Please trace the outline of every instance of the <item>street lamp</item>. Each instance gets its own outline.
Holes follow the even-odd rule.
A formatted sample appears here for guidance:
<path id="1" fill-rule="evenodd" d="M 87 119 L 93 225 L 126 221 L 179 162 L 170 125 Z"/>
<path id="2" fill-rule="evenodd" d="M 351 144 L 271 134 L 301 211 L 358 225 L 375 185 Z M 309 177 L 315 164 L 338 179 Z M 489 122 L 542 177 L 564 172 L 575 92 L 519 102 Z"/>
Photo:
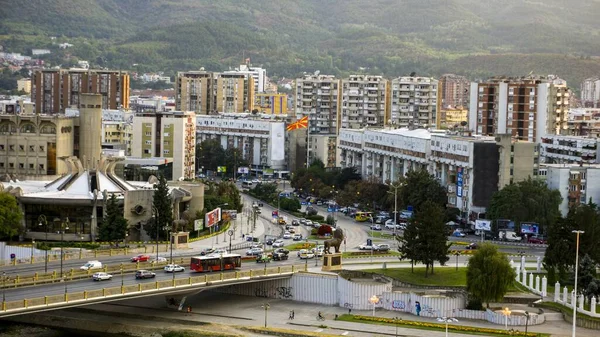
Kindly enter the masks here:
<path id="1" fill-rule="evenodd" d="M 460 253 L 458 252 L 456 252 L 452 255 L 456 256 L 456 271 L 458 271 L 458 258 L 460 255 Z"/>
<path id="2" fill-rule="evenodd" d="M 266 329 L 267 325 L 267 314 L 268 310 L 270 307 L 271 306 L 267 303 L 266 303 L 260 307 L 264 308 L 265 312 L 264 321 L 264 326 Z"/>
<path id="3" fill-rule="evenodd" d="M 399 336 L 398 335 L 398 321 L 401 320 L 401 319 L 396 316 L 394 319 L 395 325 L 395 337 Z"/>
<path id="4" fill-rule="evenodd" d="M 39 226 L 45 226 L 45 242 L 46 246 L 49 244 L 47 244 L 48 240 L 48 223 L 46 218 L 45 215 L 40 215 L 38 218 Z M 45 273 L 47 273 L 48 259 L 48 247 L 45 247 Z"/>
<path id="5" fill-rule="evenodd" d="M 35 262 L 34 261 L 34 253 L 35 243 L 35 239 L 32 239 L 31 254 L 31 263 Z"/>
<path id="6" fill-rule="evenodd" d="M 159 214 L 158 209 L 154 206 L 152 206 L 153 215 L 152 215 L 155 219 L 155 225 L 157 230 L 156 233 L 156 260 L 158 263 L 159 257 L 159 230 L 160 226 L 159 221 Z"/>
<path id="7" fill-rule="evenodd" d="M 59 218 L 55 218 L 53 222 L 60 223 L 61 243 L 61 247 L 60 266 L 60 275 L 64 276 L 63 271 L 64 251 L 64 232 L 69 229 L 69 221 L 68 216 L 63 223 Z"/>
<path id="8" fill-rule="evenodd" d="M 510 316 L 511 312 L 509 308 L 507 307 L 501 311 L 504 316 L 505 314 L 505 329 L 508 330 L 508 317 Z"/>
<path id="9" fill-rule="evenodd" d="M 527 311 L 525 311 L 526 320 L 525 335 L 527 335 L 528 329 L 528 324 L 530 317 L 530 313 Z"/>
<path id="10" fill-rule="evenodd" d="M 572 333 L 572 337 L 576 337 L 576 323 L 577 303 L 577 296 L 578 274 L 578 255 L 580 238 L 580 234 L 584 234 L 584 231 L 580 230 L 574 230 L 571 232 L 576 234 L 576 252 L 575 271 L 575 275 L 573 306 Z"/>
<path id="11" fill-rule="evenodd" d="M 448 337 L 448 324 L 451 323 L 457 322 L 459 321 L 455 318 L 441 317 L 443 318 L 437 318 L 437 321 L 440 322 L 445 322 L 445 336 Z"/>
<path id="12" fill-rule="evenodd" d="M 6 282 L 7 278 L 6 276 L 6 272 L 2 272 L 2 282 L 3 286 L 2 287 L 3 291 L 2 296 L 2 309 L 5 310 L 5 304 L 6 298 L 5 300 Z"/>
<path id="13" fill-rule="evenodd" d="M 318 241 L 315 241 L 315 253 L 314 251 L 315 259 L 315 267 L 319 266 L 318 265 L 318 259 L 319 261 L 318 252 Z"/>
<path id="14" fill-rule="evenodd" d="M 399 182 L 396 184 L 392 184 L 388 185 L 394 190 L 393 195 L 394 193 L 394 218 L 393 216 L 394 222 L 393 220 L 394 227 L 393 231 L 395 235 L 395 233 L 397 228 L 396 227 L 398 218 L 397 209 L 397 193 L 399 188 L 402 187 L 403 184 Z M 391 191 L 389 191 L 387 192 L 391 194 Z"/>
<path id="15" fill-rule="evenodd" d="M 121 286 L 123 289 L 124 283 L 124 271 L 122 263 L 120 267 L 121 279 Z"/>
<path id="16" fill-rule="evenodd" d="M 379 303 L 380 298 L 375 295 L 374 295 L 368 299 L 371 304 L 373 304 L 373 318 L 375 315 L 376 304 Z"/>

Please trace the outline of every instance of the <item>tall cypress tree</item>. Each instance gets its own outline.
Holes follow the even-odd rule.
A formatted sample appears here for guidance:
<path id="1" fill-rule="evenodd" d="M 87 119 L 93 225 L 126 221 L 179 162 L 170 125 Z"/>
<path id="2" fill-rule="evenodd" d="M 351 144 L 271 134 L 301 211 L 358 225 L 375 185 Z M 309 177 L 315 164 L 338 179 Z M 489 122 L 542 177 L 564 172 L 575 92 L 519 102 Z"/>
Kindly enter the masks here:
<path id="1" fill-rule="evenodd" d="M 107 200 L 106 210 L 106 214 L 99 228 L 99 240 L 113 243 L 121 241 L 125 239 L 128 225 L 128 221 L 123 217 L 123 211 L 118 203 L 118 201 L 115 194 L 111 194 L 111 198 Z"/>
<path id="2" fill-rule="evenodd" d="M 162 173 L 158 176 L 158 183 L 154 185 L 153 206 L 154 207 L 153 212 L 157 212 L 158 214 L 154 213 L 154 221 L 152 221 L 148 233 L 152 238 L 157 239 L 157 226 L 158 228 L 158 239 L 166 240 L 168 236 L 166 232 L 163 228 L 166 226 L 172 226 L 173 222 L 172 205 L 172 199 L 170 195 L 166 179 Z"/>

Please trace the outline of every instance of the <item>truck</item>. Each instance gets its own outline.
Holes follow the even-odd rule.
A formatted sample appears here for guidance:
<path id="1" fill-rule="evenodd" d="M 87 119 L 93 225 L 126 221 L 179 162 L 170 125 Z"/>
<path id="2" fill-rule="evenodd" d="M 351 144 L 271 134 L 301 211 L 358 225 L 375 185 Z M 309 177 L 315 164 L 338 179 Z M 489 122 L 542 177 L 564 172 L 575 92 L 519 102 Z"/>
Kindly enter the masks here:
<path id="1" fill-rule="evenodd" d="M 521 236 L 517 235 L 516 232 L 515 232 L 511 230 L 500 230 L 499 233 L 499 239 L 505 241 L 513 241 L 513 242 L 522 240 Z"/>

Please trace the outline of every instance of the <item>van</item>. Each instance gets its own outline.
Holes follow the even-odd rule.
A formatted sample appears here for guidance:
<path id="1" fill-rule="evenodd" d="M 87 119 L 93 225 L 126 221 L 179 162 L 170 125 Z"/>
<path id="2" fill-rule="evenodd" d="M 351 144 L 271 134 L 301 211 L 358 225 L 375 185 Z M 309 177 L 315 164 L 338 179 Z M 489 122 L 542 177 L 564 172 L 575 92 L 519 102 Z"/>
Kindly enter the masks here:
<path id="1" fill-rule="evenodd" d="M 88 261 L 87 263 L 80 267 L 80 270 L 86 270 L 101 269 L 103 266 L 101 262 L 96 260 L 97 261 Z"/>
<path id="2" fill-rule="evenodd" d="M 503 230 L 499 232 L 499 236 L 500 240 L 509 241 L 521 241 L 522 239 L 521 237 L 516 234 L 516 232 L 508 230 Z"/>

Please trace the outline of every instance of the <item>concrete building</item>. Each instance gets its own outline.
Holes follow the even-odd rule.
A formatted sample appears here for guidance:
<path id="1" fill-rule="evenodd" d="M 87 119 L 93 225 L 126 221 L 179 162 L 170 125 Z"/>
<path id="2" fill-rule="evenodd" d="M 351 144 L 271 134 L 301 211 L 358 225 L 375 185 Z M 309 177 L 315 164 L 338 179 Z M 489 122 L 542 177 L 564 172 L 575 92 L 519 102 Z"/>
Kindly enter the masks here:
<path id="1" fill-rule="evenodd" d="M 173 158 L 173 171 L 174 181 L 180 178 L 191 179 L 195 178 L 195 155 L 196 133 L 196 115 L 192 112 L 177 112 L 146 113 L 136 114 L 133 118 L 133 137 L 131 147 L 133 157 L 151 158 L 152 157 L 162 157 Z"/>
<path id="2" fill-rule="evenodd" d="M 285 116 L 288 114 L 287 104 L 288 106 L 287 98 L 287 94 L 267 93 L 259 93 L 256 97 L 254 108 L 258 113 L 265 114 Z"/>
<path id="3" fill-rule="evenodd" d="M 597 138 L 600 137 L 600 108 L 581 108 L 577 109 L 571 109 L 568 114 L 568 127 L 566 133 L 567 135 L 593 137 Z"/>
<path id="4" fill-rule="evenodd" d="M 309 124 L 309 133 L 313 135 L 317 134 L 330 135 L 336 135 L 339 127 L 339 107 L 341 96 L 340 87 L 340 80 L 336 79 L 333 75 L 322 75 L 318 74 L 312 75 L 306 75 L 302 78 L 296 79 L 295 86 L 296 90 L 295 97 L 295 116 L 298 120 L 305 116 L 308 116 Z"/>
<path id="5" fill-rule="evenodd" d="M 595 202 L 600 199 L 600 165 L 584 165 L 545 164 L 540 166 L 539 173 L 540 177 L 545 177 L 547 185 L 550 189 L 555 189 L 559 191 L 562 197 L 562 201 L 559 208 L 563 216 L 567 215 L 570 208 L 590 201 Z"/>
<path id="6" fill-rule="evenodd" d="M 9 99 L 4 100 L 0 100 L 0 114 L 15 115 L 33 115 L 35 107 L 33 103 L 27 98 L 16 96 Z"/>
<path id="7" fill-rule="evenodd" d="M 311 137 L 311 151 L 314 155 L 313 159 L 317 159 L 321 160 L 326 168 L 332 168 L 336 167 L 336 151 L 337 135 L 316 135 Z"/>
<path id="8" fill-rule="evenodd" d="M 462 123 L 464 122 L 468 123 L 468 110 L 462 107 L 450 108 L 443 108 L 443 106 L 440 110 L 439 116 L 437 119 L 437 128 L 441 129 L 452 128 L 456 129 L 457 124 L 460 128 Z"/>
<path id="9" fill-rule="evenodd" d="M 280 171 L 286 169 L 286 139 L 285 122 L 277 120 L 264 119 L 247 114 L 224 114 L 216 116 L 196 116 L 196 133 L 197 143 L 210 139 L 218 139 L 224 149 L 237 148 L 242 152 L 243 159 L 247 160 L 251 165 L 251 170 L 257 173 L 264 173 L 265 168 Z M 235 168 L 226 168 L 230 171 Z"/>
<path id="10" fill-rule="evenodd" d="M 176 93 L 176 110 L 181 111 L 194 111 L 198 115 L 207 115 L 214 110 L 212 101 L 213 93 L 212 95 L 213 74 L 202 70 L 202 71 L 177 72 L 175 87 Z"/>
<path id="11" fill-rule="evenodd" d="M 581 84 L 581 102 L 583 107 L 590 108 L 600 108 L 600 76 L 595 76 L 585 79 Z"/>
<path id="12" fill-rule="evenodd" d="M 85 167 L 94 168 L 98 167 L 97 163 L 100 161 L 102 149 L 102 110 L 101 106 L 102 100 L 102 96 L 97 94 L 80 94 L 80 131 L 78 144 L 79 154 L 78 156 Z"/>
<path id="13" fill-rule="evenodd" d="M 455 132 L 429 131 L 422 129 L 410 130 L 405 128 L 388 130 L 358 130 L 342 129 L 339 135 L 340 164 L 341 168 L 350 167 L 357 167 L 363 178 L 375 178 L 381 182 L 394 181 L 411 170 L 425 169 L 437 178 L 447 189 L 449 206 L 459 208 L 465 218 L 468 214 L 471 218 L 485 211 L 493 193 L 510 183 L 521 181 L 537 173 L 537 156 L 535 143 L 515 141 L 508 135 L 499 135 L 495 137 L 463 136 Z"/>
<path id="14" fill-rule="evenodd" d="M 129 104 L 129 76 L 126 72 L 109 70 L 61 69 L 47 69 L 34 72 L 32 78 L 31 101 L 35 103 L 35 113 L 40 114 L 55 114 L 64 113 L 65 109 L 79 106 L 80 94 L 89 93 L 101 94 L 102 109 L 117 109 L 122 108 L 127 109 Z"/>
<path id="15" fill-rule="evenodd" d="M 243 74 L 252 77 L 254 83 L 253 88 L 254 86 L 254 92 L 255 96 L 260 93 L 265 93 L 266 91 L 267 78 L 266 69 L 258 67 L 253 67 L 247 64 L 243 64 L 234 70 L 223 72 L 226 74 L 230 73 L 234 73 Z"/>
<path id="16" fill-rule="evenodd" d="M 499 77 L 490 79 L 484 82 L 471 82 L 469 117 L 469 129 L 481 135 L 510 134 L 518 139 L 533 142 L 539 142 L 541 138 L 547 134 L 558 134 L 563 130 L 567 130 L 567 117 L 570 94 L 565 82 L 552 76 L 544 77 L 531 77 L 513 78 Z"/>
<path id="17" fill-rule="evenodd" d="M 31 79 L 29 78 L 23 78 L 25 79 L 21 79 L 17 80 L 17 90 L 20 91 L 30 94 L 31 92 Z"/>
<path id="18" fill-rule="evenodd" d="M 215 103 L 215 112 L 236 113 L 252 112 L 254 106 L 254 79 L 250 74 L 238 73 L 222 73 L 216 74 L 215 85 L 216 92 Z"/>
<path id="19" fill-rule="evenodd" d="M 341 118 L 341 128 L 361 129 L 367 127 L 382 128 L 386 125 L 389 114 L 387 100 L 389 96 L 389 81 L 380 76 L 362 75 L 350 75 L 350 77 L 342 80 L 342 99 L 340 120 Z"/>
<path id="20" fill-rule="evenodd" d="M 453 74 L 443 74 L 439 80 L 441 105 L 442 109 L 461 107 L 469 107 L 469 96 L 470 82 L 466 77 Z"/>
<path id="21" fill-rule="evenodd" d="M 548 135 L 541 138 L 540 149 L 540 158 L 542 163 L 555 164 L 585 164 L 600 163 L 600 140 L 596 138 L 577 136 Z"/>
<path id="22" fill-rule="evenodd" d="M 427 128 L 437 125 L 437 117 L 440 107 L 438 81 L 432 78 L 424 77 L 418 77 L 405 76 L 391 80 L 391 112 L 390 117 L 392 125 L 401 128 Z"/>

